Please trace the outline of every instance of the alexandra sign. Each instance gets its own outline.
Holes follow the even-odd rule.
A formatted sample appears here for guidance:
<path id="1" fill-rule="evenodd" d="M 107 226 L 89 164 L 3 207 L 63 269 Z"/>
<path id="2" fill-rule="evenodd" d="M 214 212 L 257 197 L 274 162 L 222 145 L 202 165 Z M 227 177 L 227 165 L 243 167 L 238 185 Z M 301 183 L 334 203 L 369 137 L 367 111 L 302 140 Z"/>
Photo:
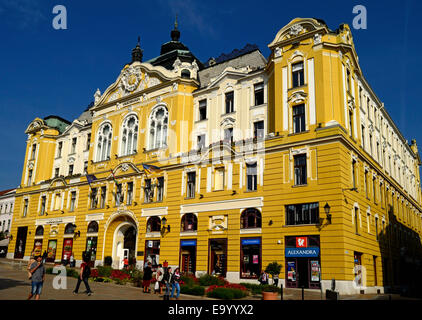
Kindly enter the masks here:
<path id="1" fill-rule="evenodd" d="M 285 256 L 288 257 L 318 257 L 319 255 L 319 250 L 321 250 L 317 247 L 310 247 L 306 248 L 286 248 L 285 251 Z"/>

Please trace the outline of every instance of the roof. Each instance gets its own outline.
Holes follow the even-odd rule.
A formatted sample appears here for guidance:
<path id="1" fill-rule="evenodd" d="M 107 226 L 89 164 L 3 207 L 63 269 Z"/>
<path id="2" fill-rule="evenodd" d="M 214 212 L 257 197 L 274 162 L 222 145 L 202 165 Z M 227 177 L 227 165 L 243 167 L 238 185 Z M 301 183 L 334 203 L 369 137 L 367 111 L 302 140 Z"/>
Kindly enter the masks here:
<path id="1" fill-rule="evenodd" d="M 49 115 L 51 116 L 48 116 L 43 119 L 45 123 L 48 127 L 54 128 L 58 130 L 60 134 L 62 134 L 70 123 L 69 121 L 62 118 L 58 116 L 53 115 Z"/>
<path id="2" fill-rule="evenodd" d="M 6 189 L 8 190 L 4 190 L 0 191 L 0 196 L 2 196 L 10 192 L 16 190 L 14 189 Z"/>

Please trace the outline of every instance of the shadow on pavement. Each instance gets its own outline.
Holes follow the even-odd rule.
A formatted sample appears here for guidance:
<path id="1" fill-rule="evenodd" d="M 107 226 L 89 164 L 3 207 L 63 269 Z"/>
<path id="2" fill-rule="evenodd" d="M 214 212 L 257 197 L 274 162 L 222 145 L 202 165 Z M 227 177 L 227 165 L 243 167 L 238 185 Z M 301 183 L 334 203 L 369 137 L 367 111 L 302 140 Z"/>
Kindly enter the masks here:
<path id="1" fill-rule="evenodd" d="M 0 290 L 3 290 L 19 286 L 25 286 L 29 287 L 31 285 L 26 282 L 23 281 L 10 279 L 0 278 Z"/>

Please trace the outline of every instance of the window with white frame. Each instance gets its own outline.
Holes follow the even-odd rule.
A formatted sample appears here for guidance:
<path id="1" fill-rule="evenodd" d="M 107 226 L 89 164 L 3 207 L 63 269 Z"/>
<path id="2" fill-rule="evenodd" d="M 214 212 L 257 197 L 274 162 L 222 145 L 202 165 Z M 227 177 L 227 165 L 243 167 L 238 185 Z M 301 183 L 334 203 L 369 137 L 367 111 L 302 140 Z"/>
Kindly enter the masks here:
<path id="1" fill-rule="evenodd" d="M 303 86 L 304 84 L 304 69 L 303 62 L 299 62 L 292 65 L 292 78 L 293 88 Z"/>
<path id="2" fill-rule="evenodd" d="M 76 152 L 77 138 L 75 137 L 73 138 L 72 139 L 71 151 L 70 153 L 72 154 Z"/>
<path id="3" fill-rule="evenodd" d="M 75 210 L 76 204 L 76 198 L 77 194 L 76 191 L 72 191 L 71 193 L 70 206 L 70 210 L 68 211 L 72 211 L 71 212 Z"/>
<path id="4" fill-rule="evenodd" d="M 28 208 L 28 199 L 24 199 L 23 215 L 23 217 L 26 217 L 27 216 Z"/>
<path id="5" fill-rule="evenodd" d="M 97 155 L 96 160 L 99 161 L 104 161 L 109 159 L 110 158 L 110 154 L 112 138 L 112 127 L 110 123 L 105 123 L 100 127 L 98 131 L 97 142 Z"/>
<path id="6" fill-rule="evenodd" d="M 250 191 L 256 191 L 257 189 L 257 166 L 256 162 L 251 164 L 246 164 L 247 182 L 247 190 Z"/>
<path id="7" fill-rule="evenodd" d="M 262 105 L 264 102 L 264 83 L 262 82 L 254 85 L 254 90 L 255 106 Z"/>
<path id="8" fill-rule="evenodd" d="M 197 136 L 197 147 L 199 150 L 203 150 L 201 149 L 205 148 L 205 134 L 202 134 Z"/>
<path id="9" fill-rule="evenodd" d="M 187 198 L 194 198 L 195 196 L 196 178 L 196 172 L 188 172 L 187 175 Z"/>
<path id="10" fill-rule="evenodd" d="M 307 184 L 307 167 L 306 154 L 301 154 L 299 155 L 295 155 L 294 158 L 294 176 L 295 182 L 294 180 L 295 185 L 303 185 Z"/>
<path id="11" fill-rule="evenodd" d="M 122 133 L 121 150 L 120 154 L 123 156 L 133 154 L 137 152 L 138 127 L 138 118 L 134 115 L 130 115 L 126 117 L 123 123 Z"/>
<path id="12" fill-rule="evenodd" d="M 215 169 L 214 176 L 214 190 L 224 190 L 224 177 L 225 171 L 224 167 L 219 167 Z"/>
<path id="13" fill-rule="evenodd" d="M 207 100 L 205 99 L 199 101 L 199 116 L 198 121 L 205 120 L 207 119 Z"/>
<path id="14" fill-rule="evenodd" d="M 44 215 L 45 214 L 46 204 L 46 196 L 42 196 L 41 199 L 41 204 L 40 215 Z"/>
<path id="15" fill-rule="evenodd" d="M 167 146 L 167 140 L 168 118 L 168 111 L 166 107 L 161 105 L 155 108 L 151 113 L 149 123 L 150 128 L 149 131 L 149 149 L 155 149 L 165 147 Z"/>
<path id="16" fill-rule="evenodd" d="M 234 112 L 234 92 L 232 91 L 225 93 L 225 111 L 227 113 L 225 114 Z"/>
<path id="17" fill-rule="evenodd" d="M 303 104 L 298 104 L 300 105 L 293 106 L 293 133 L 298 133 L 303 132 L 306 130 L 305 119 L 305 105 Z"/>

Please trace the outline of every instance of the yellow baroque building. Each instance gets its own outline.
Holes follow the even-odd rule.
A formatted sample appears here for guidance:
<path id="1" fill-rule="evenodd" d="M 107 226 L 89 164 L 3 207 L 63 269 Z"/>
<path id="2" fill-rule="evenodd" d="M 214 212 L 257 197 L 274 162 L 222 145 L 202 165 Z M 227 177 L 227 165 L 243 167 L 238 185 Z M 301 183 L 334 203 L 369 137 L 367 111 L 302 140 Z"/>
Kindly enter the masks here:
<path id="1" fill-rule="evenodd" d="M 421 248 L 422 212 L 419 167 L 421 163 L 415 139 L 409 145 L 363 76 L 349 26 L 344 24 L 331 31 L 322 20 L 296 18 L 281 29 L 269 45 L 271 53 L 267 60 L 255 46 L 249 45 L 235 54 L 201 63 L 181 41 L 177 26 L 171 32 L 171 41 L 162 44 L 160 56 L 145 62 L 139 42 L 132 52 L 132 61 L 125 66 L 115 82 L 102 93 L 98 89 L 94 96 L 95 100 L 73 123 L 56 116 L 35 118 L 27 128 L 27 146 L 21 184 L 17 190 L 9 258 L 27 259 L 33 250 L 47 253 L 47 261 L 59 263 L 68 260 L 71 254 L 80 264 L 83 251 L 89 255 L 92 265 L 101 265 L 106 257 L 112 257 L 113 268 L 121 268 L 125 257 L 140 268 L 148 261 L 179 267 L 185 273 L 222 275 L 232 282 L 255 281 L 268 264 L 275 261 L 282 265 L 280 281 L 285 287 L 330 288 L 334 278 L 339 293 L 382 292 L 411 287 L 420 280 L 422 252 Z"/>

